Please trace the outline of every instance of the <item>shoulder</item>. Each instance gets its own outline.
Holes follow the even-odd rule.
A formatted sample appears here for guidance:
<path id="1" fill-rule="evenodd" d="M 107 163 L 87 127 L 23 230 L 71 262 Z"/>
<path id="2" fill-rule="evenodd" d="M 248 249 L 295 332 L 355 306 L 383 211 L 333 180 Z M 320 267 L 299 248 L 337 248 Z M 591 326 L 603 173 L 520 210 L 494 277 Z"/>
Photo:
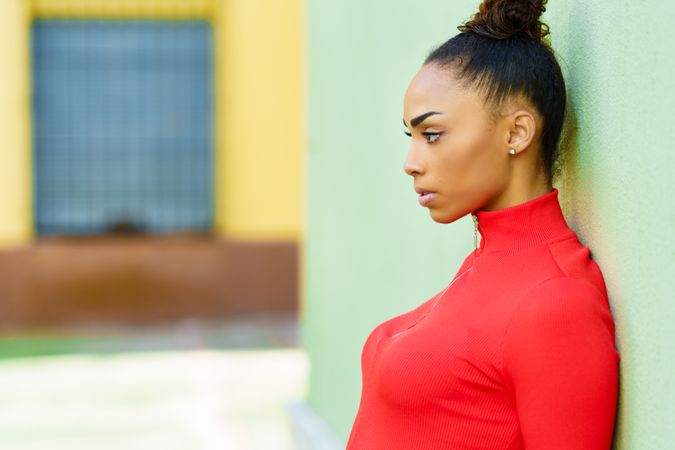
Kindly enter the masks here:
<path id="1" fill-rule="evenodd" d="M 614 323 L 606 295 L 596 284 L 586 279 L 567 276 L 561 276 L 541 281 L 524 293 L 512 314 L 504 335 L 502 351 L 502 365 L 505 370 L 525 365 L 528 359 L 536 358 L 545 359 L 549 355 L 562 354 L 570 350 L 580 350 L 583 346 L 599 348 L 614 354 Z"/>
<path id="2" fill-rule="evenodd" d="M 538 377 L 545 376 L 552 380 L 568 376 L 572 373 L 591 377 L 594 371 L 604 374 L 615 369 L 620 359 L 615 343 L 614 323 L 606 296 L 590 280 L 565 276 L 546 279 L 530 288 L 521 298 L 511 316 L 502 341 L 501 358 L 502 376 L 507 386 L 514 391 L 519 387 L 535 384 Z"/>
<path id="3" fill-rule="evenodd" d="M 607 294 L 603 274 L 600 267 L 592 257 L 591 250 L 580 242 L 575 234 L 573 238 L 564 239 L 556 242 L 549 243 L 548 249 L 561 273 L 567 277 L 589 282 L 597 287 L 603 297 L 607 297 Z"/>
<path id="4" fill-rule="evenodd" d="M 592 323 L 609 327 L 613 333 L 613 323 L 605 289 L 597 284 L 590 280 L 568 276 L 560 276 L 541 281 L 525 292 L 519 300 L 513 313 L 506 331 L 505 339 L 512 338 L 514 334 L 526 335 L 536 335 L 541 337 L 565 330 L 569 333 L 578 331 L 582 332 L 584 327 Z"/>

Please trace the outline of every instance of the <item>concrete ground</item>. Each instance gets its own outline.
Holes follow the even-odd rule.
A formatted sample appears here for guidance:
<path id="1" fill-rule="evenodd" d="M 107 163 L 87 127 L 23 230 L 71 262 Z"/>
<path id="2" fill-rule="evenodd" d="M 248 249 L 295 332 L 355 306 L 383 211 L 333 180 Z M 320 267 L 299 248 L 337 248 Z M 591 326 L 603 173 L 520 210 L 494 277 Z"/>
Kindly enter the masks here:
<path id="1" fill-rule="evenodd" d="M 94 326 L 65 330 L 34 330 L 29 334 L 0 335 L 0 448 L 11 450 L 89 450 L 126 449 L 199 450 L 203 449 L 236 450 L 295 450 L 286 402 L 305 399 L 308 363 L 305 353 L 297 345 L 295 314 L 241 316 L 224 321 L 187 320 L 171 324 L 139 327 Z"/>

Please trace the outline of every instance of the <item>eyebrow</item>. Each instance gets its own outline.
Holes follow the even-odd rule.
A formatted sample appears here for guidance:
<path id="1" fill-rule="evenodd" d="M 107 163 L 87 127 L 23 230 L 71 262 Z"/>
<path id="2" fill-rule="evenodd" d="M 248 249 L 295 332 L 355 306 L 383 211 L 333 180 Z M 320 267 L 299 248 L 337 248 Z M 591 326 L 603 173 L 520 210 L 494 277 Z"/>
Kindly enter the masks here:
<path id="1" fill-rule="evenodd" d="M 438 114 L 442 114 L 444 113 L 434 111 L 430 111 L 430 112 L 425 113 L 414 118 L 410 120 L 412 128 L 415 128 L 428 117 L 434 115 Z M 403 121 L 404 126 L 408 126 L 407 125 L 404 118 Z"/>

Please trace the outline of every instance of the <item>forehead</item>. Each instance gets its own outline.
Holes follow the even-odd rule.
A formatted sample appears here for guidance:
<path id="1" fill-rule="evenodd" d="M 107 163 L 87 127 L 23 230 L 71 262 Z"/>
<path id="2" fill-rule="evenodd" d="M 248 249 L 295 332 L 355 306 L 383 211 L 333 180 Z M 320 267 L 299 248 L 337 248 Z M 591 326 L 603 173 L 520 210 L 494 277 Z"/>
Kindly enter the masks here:
<path id="1" fill-rule="evenodd" d="M 463 114 L 482 113 L 484 107 L 481 100 L 473 90 L 465 88 L 458 83 L 450 71 L 431 64 L 427 64 L 421 67 L 410 82 L 404 96 L 404 119 L 408 122 L 411 118 L 431 110 L 438 111 L 448 114 L 459 112 Z"/>

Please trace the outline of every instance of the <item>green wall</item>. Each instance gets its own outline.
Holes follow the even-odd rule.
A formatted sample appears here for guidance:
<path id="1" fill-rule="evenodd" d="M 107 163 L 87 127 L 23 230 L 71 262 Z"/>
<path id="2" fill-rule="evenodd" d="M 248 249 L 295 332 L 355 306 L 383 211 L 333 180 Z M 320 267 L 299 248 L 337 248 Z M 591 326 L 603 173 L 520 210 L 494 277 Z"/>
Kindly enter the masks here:
<path id="1" fill-rule="evenodd" d="M 381 322 L 415 307 L 446 285 L 466 255 L 473 249 L 473 225 L 469 215 L 448 226 L 435 223 L 417 202 L 411 178 L 402 171 L 409 141 L 401 124 L 403 92 L 429 50 L 458 32 L 455 27 L 477 10 L 478 1 L 431 0 L 388 2 L 377 0 L 309 0 L 309 122 L 307 238 L 303 251 L 303 307 L 301 335 L 311 361 L 309 403 L 346 443 L 358 405 L 361 386 L 360 351 L 369 332 Z M 551 26 L 553 48 L 557 51 L 568 85 L 570 109 L 564 147 L 570 151 L 564 173 L 554 184 L 561 190 L 560 199 L 568 221 L 604 272 L 616 325 L 618 348 L 622 358 L 616 448 L 629 450 L 667 448 L 675 437 L 675 326 L 675 253 L 675 207 L 672 171 L 675 167 L 675 91 L 675 50 L 675 3 L 652 0 L 642 2 L 614 1 L 551 0 L 542 19 Z"/>

